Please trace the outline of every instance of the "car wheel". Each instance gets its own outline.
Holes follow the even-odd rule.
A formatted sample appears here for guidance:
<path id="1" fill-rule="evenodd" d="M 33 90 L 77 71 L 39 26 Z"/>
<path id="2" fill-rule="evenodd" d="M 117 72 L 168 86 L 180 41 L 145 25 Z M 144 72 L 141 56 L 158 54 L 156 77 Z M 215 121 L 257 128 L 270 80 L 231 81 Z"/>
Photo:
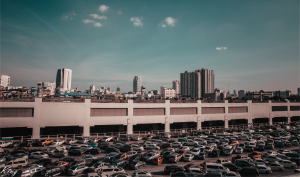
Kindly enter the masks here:
<path id="1" fill-rule="evenodd" d="M 294 167 L 296 166 L 291 166 L 292 169 L 296 168 Z"/>
<path id="2" fill-rule="evenodd" d="M 266 171 L 266 174 L 269 174 L 269 171 Z"/>
<path id="3" fill-rule="evenodd" d="M 280 171 L 282 171 L 281 167 L 279 170 Z"/>

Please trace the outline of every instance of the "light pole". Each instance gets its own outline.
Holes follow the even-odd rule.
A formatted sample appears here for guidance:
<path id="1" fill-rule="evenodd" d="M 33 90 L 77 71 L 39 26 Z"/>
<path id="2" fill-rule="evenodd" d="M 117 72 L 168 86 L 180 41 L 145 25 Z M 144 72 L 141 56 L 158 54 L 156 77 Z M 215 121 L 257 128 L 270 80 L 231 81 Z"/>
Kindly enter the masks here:
<path id="1" fill-rule="evenodd" d="M 226 128 L 226 119 L 227 115 L 224 115 L 224 133 L 226 129 L 225 126 Z"/>
<path id="2" fill-rule="evenodd" d="M 127 135 L 128 137 L 129 127 L 128 125 L 131 123 L 128 121 L 132 119 L 130 118 L 128 118 L 127 121 Z"/>

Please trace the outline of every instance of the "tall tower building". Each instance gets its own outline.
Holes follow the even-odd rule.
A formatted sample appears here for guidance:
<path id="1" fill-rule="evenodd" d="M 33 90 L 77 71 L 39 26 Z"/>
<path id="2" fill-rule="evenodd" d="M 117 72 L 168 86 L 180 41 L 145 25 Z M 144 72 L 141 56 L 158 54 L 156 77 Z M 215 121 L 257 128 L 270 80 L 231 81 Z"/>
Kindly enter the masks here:
<path id="1" fill-rule="evenodd" d="M 116 92 L 117 94 L 121 94 L 121 88 L 119 87 L 117 87 Z"/>
<path id="2" fill-rule="evenodd" d="M 213 93 L 215 89 L 215 76 L 213 72 L 213 70 L 210 70 L 203 68 L 200 70 L 196 70 L 200 72 L 201 72 L 201 89 L 202 97 L 205 97 L 205 93 Z"/>
<path id="3" fill-rule="evenodd" d="M 10 86 L 10 76 L 6 75 L 1 75 L 0 78 L 0 86 L 3 86 L 4 88 Z"/>
<path id="4" fill-rule="evenodd" d="M 134 76 L 133 83 L 133 92 L 137 94 L 137 95 L 141 95 L 141 91 L 142 81 L 141 76 Z"/>
<path id="5" fill-rule="evenodd" d="M 56 88 L 61 88 L 61 89 L 63 92 L 68 91 L 72 90 L 71 89 L 72 72 L 72 70 L 64 68 L 62 69 L 58 69 L 56 79 Z"/>
<path id="6" fill-rule="evenodd" d="M 180 94 L 180 81 L 176 80 L 175 79 L 172 83 L 172 89 L 176 90 L 175 91 L 175 94 L 178 95 Z"/>
<path id="7" fill-rule="evenodd" d="M 180 90 L 181 96 L 199 98 L 201 97 L 204 98 L 206 93 L 214 93 L 215 85 L 215 77 L 213 73 L 213 70 L 210 70 L 202 68 L 201 70 L 199 69 L 192 72 L 186 71 L 185 72 L 180 74 Z"/>
<path id="8" fill-rule="evenodd" d="M 192 72 L 190 73 L 189 71 L 185 71 L 185 73 L 181 73 L 180 76 L 180 90 L 181 96 L 188 97 L 200 98 L 201 96 L 201 73 L 197 71 Z"/>

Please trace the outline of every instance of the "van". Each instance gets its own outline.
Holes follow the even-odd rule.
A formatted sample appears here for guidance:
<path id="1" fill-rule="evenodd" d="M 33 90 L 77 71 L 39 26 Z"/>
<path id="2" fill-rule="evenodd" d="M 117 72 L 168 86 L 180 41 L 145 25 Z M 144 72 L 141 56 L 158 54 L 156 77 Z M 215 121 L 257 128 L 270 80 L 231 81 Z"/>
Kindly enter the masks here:
<path id="1" fill-rule="evenodd" d="M 205 163 L 204 165 L 204 169 L 205 168 L 207 172 L 213 172 L 218 173 L 229 172 L 230 170 L 222 165 L 223 164 L 213 163 Z"/>
<path id="2" fill-rule="evenodd" d="M 19 158 L 17 159 L 15 159 L 10 161 L 5 164 L 1 164 L 0 167 L 0 168 L 2 167 L 17 168 L 21 169 L 22 168 L 26 166 L 27 166 L 28 162 L 28 161 L 27 159 Z"/>

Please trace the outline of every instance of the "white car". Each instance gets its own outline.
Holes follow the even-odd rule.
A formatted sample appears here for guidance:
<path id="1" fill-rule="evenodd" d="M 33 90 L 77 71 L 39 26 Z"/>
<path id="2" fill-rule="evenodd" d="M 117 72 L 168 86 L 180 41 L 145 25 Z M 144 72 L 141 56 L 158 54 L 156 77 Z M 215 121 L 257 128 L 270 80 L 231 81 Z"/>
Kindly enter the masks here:
<path id="1" fill-rule="evenodd" d="M 137 170 L 133 172 L 132 177 L 137 177 L 141 176 L 146 177 L 151 177 L 152 176 L 150 172 L 142 170 Z"/>
<path id="2" fill-rule="evenodd" d="M 53 142 L 52 143 L 53 146 L 60 146 L 61 145 L 66 141 L 62 140 L 56 140 Z"/>
<path id="3" fill-rule="evenodd" d="M 143 145 L 143 147 L 146 147 L 148 145 L 152 144 L 152 145 L 156 143 L 150 141 L 146 141 Z"/>
<path id="4" fill-rule="evenodd" d="M 90 139 L 84 138 L 86 139 L 80 140 L 79 139 L 78 143 L 84 144 L 90 141 L 88 140 Z"/>
<path id="5" fill-rule="evenodd" d="M 98 138 L 93 139 L 89 140 L 94 143 L 97 143 L 101 140 Z"/>
<path id="6" fill-rule="evenodd" d="M 82 159 L 87 160 L 93 160 L 97 159 L 97 157 L 92 155 L 86 155 L 82 157 Z"/>
<path id="7" fill-rule="evenodd" d="M 172 145 L 172 147 L 181 147 L 182 146 L 181 142 L 173 142 Z"/>
<path id="8" fill-rule="evenodd" d="M 235 172 L 231 171 L 227 172 L 225 174 L 226 177 L 241 177 L 241 175 Z M 222 176 L 223 176 L 223 175 L 222 174 Z"/>
<path id="9" fill-rule="evenodd" d="M 297 168 L 297 164 L 294 162 L 289 161 L 291 160 L 281 160 L 283 161 L 279 161 L 279 164 L 283 165 L 285 169 L 286 168 L 290 168 L 294 169 Z"/>
<path id="10" fill-rule="evenodd" d="M 136 144 L 133 144 L 131 145 L 133 150 L 136 151 L 140 151 L 138 152 L 143 151 L 144 151 L 144 147 L 140 146 Z"/>
<path id="11" fill-rule="evenodd" d="M 130 151 L 126 153 L 128 157 L 128 158 L 132 156 L 137 154 L 139 152 L 135 151 Z"/>
<path id="12" fill-rule="evenodd" d="M 155 144 L 149 144 L 147 145 L 146 145 L 145 149 L 154 149 L 158 150 L 161 148 Z"/>
<path id="13" fill-rule="evenodd" d="M 186 146 L 197 146 L 198 144 L 198 142 L 190 139 L 186 139 L 188 140 L 182 142 L 183 145 Z"/>
<path id="14" fill-rule="evenodd" d="M 242 154 L 244 150 L 242 147 L 237 147 L 235 151 L 236 154 Z"/>
<path id="15" fill-rule="evenodd" d="M 182 147 L 178 148 L 176 152 L 178 152 L 182 149 L 186 150 L 184 151 L 189 151 L 190 150 L 188 146 L 180 146 Z"/>
<path id="16" fill-rule="evenodd" d="M 193 154 L 186 154 L 183 158 L 184 162 L 185 161 L 191 162 L 193 160 L 194 156 Z"/>
<path id="17" fill-rule="evenodd" d="M 198 156 L 201 151 L 200 148 L 196 148 L 191 150 L 191 154 L 195 155 L 193 156 Z"/>
<path id="18" fill-rule="evenodd" d="M 272 173 L 272 169 L 270 167 L 263 165 L 257 165 L 257 168 L 259 172 L 259 174 L 264 173 L 264 174 L 268 174 Z"/>
<path id="19" fill-rule="evenodd" d="M 142 137 L 141 136 L 137 136 L 133 138 L 135 139 L 133 140 L 137 141 L 142 140 Z"/>
<path id="20" fill-rule="evenodd" d="M 11 145 L 12 143 L 13 142 L 1 141 L 0 142 L 0 147 L 3 147 L 1 148 L 6 147 L 7 147 Z"/>
<path id="21" fill-rule="evenodd" d="M 77 142 L 77 140 L 73 139 L 66 141 L 67 144 L 73 144 Z"/>
<path id="22" fill-rule="evenodd" d="M 42 152 L 38 152 L 40 151 L 31 153 L 31 156 L 30 154 L 29 158 L 34 159 L 49 158 L 48 154 L 46 154 Z"/>
<path id="23" fill-rule="evenodd" d="M 267 151 L 267 154 L 270 155 L 276 155 L 279 154 L 275 151 Z"/>
<path id="24" fill-rule="evenodd" d="M 202 139 L 195 139 L 196 143 L 197 141 L 199 145 L 206 145 L 207 143 L 207 141 Z"/>
<path id="25" fill-rule="evenodd" d="M 157 157 L 161 154 L 157 151 L 153 151 L 149 153 L 142 159 L 145 161 L 150 161 L 156 157 Z"/>
<path id="26" fill-rule="evenodd" d="M 116 173 L 125 173 L 124 169 L 116 167 L 117 166 L 105 166 L 101 167 L 99 175 L 102 177 L 108 177 Z"/>
<path id="27" fill-rule="evenodd" d="M 108 142 L 112 140 L 113 138 L 114 137 L 106 136 L 102 138 L 101 141 Z"/>

